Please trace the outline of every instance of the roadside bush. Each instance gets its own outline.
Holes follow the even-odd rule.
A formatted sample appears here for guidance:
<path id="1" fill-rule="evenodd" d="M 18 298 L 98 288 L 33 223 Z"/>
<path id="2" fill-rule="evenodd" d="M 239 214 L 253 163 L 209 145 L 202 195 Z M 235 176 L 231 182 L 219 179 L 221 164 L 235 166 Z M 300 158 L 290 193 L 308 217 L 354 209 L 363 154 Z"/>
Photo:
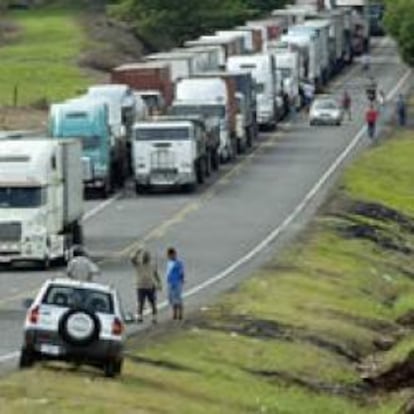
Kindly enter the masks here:
<path id="1" fill-rule="evenodd" d="M 409 65 L 414 66 L 414 3 L 412 0 L 388 0 L 386 6 L 387 7 L 384 21 L 387 29 L 394 38 L 398 42 L 403 58 Z"/>

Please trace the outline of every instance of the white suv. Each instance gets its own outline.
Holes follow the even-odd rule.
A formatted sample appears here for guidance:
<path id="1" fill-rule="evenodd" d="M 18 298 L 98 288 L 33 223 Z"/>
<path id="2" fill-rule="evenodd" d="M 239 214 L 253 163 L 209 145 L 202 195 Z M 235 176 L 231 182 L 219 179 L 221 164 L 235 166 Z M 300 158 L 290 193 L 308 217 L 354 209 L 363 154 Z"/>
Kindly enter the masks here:
<path id="1" fill-rule="evenodd" d="M 124 318 L 117 292 L 111 287 L 96 283 L 89 283 L 66 279 L 55 279 L 45 282 L 28 310 L 24 328 L 24 341 L 21 352 L 20 363 L 21 368 L 31 367 L 37 360 L 59 360 L 103 368 L 105 375 L 113 378 L 121 373 L 123 358 L 123 349 L 125 340 L 124 331 Z"/>

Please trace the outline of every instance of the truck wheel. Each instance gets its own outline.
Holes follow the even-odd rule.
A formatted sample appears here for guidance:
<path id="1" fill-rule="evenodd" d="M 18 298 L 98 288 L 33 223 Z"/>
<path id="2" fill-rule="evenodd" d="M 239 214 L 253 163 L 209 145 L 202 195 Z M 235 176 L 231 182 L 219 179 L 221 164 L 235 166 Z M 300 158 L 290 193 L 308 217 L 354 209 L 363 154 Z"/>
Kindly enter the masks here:
<path id="1" fill-rule="evenodd" d="M 196 173 L 197 181 L 199 184 L 203 184 L 204 182 L 204 171 L 203 164 L 202 160 L 200 160 L 196 162 L 195 169 Z"/>
<path id="2" fill-rule="evenodd" d="M 40 269 L 44 271 L 46 271 L 50 268 L 51 264 L 50 258 L 47 256 L 41 261 L 40 262 Z"/>
<path id="3" fill-rule="evenodd" d="M 141 184 L 136 183 L 135 186 L 135 191 L 137 195 L 144 194 L 147 192 L 147 187 Z"/>
<path id="4" fill-rule="evenodd" d="M 75 223 L 73 226 L 72 231 L 72 241 L 74 245 L 82 245 L 83 243 L 83 232 L 82 227 L 79 223 Z"/>
<path id="5" fill-rule="evenodd" d="M 213 170 L 217 171 L 219 169 L 220 161 L 220 156 L 217 149 L 213 151 L 212 158 L 212 164 Z"/>
<path id="6" fill-rule="evenodd" d="M 209 154 L 207 154 L 204 159 L 204 161 L 206 168 L 206 177 L 210 177 L 212 172 L 212 167 L 211 158 Z"/>

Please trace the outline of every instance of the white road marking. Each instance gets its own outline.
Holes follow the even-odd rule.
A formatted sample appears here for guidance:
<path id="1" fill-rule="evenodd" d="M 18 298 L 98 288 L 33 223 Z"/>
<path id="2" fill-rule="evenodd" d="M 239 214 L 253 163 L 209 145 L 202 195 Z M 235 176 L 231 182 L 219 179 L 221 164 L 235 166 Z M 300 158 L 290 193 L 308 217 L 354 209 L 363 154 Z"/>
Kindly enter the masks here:
<path id="1" fill-rule="evenodd" d="M 243 265 L 251 260 L 260 253 L 281 235 L 292 222 L 299 216 L 346 159 L 365 135 L 366 127 L 363 126 L 350 143 L 327 170 L 306 195 L 303 200 L 299 203 L 289 216 L 262 241 L 248 253 L 230 266 L 220 273 L 185 291 L 183 295 L 186 298 L 190 297 L 226 278 Z M 399 90 L 409 78 L 412 70 L 408 70 L 391 91 L 387 94 L 387 100 L 392 99 Z M 18 350 L 10 353 L 0 356 L 0 364 L 15 359 L 21 354 Z M 107 205 L 115 201 L 120 196 L 118 195 L 104 202 L 94 210 L 96 214 Z M 157 308 L 164 309 L 168 306 L 168 301 L 162 301 Z"/>
<path id="2" fill-rule="evenodd" d="M 84 222 L 88 220 L 99 213 L 110 205 L 114 203 L 116 201 L 121 197 L 121 193 L 117 193 L 117 194 L 101 203 L 89 211 L 85 213 L 82 219 L 83 223 Z"/>

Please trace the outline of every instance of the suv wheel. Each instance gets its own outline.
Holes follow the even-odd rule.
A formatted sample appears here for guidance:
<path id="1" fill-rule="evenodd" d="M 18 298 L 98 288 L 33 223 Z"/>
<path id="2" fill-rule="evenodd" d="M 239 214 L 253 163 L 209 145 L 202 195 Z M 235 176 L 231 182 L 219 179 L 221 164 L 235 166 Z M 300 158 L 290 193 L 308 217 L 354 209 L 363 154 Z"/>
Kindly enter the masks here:
<path id="1" fill-rule="evenodd" d="M 31 368 L 34 364 L 36 360 L 36 358 L 33 352 L 25 348 L 21 349 L 21 353 L 19 361 L 19 367 L 20 369 L 24 369 Z"/>
<path id="2" fill-rule="evenodd" d="M 111 360 L 113 359 L 106 361 L 103 368 L 105 377 L 112 378 L 113 378 L 120 375 L 121 374 L 123 361 L 122 359 L 118 360 Z"/>
<path id="3" fill-rule="evenodd" d="M 98 339 L 101 329 L 101 325 L 98 317 L 93 313 L 89 312 L 86 310 L 72 309 L 63 315 L 59 324 L 59 334 L 64 341 L 72 345 L 79 346 L 86 346 L 91 344 Z"/>

